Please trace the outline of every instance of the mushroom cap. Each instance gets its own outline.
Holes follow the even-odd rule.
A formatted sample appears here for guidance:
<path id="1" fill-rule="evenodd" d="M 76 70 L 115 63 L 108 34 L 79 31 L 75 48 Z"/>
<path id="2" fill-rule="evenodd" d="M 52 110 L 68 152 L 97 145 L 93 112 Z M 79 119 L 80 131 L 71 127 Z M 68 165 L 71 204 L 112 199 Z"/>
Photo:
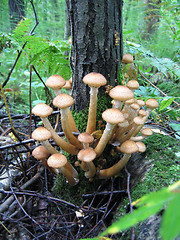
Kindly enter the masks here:
<path id="1" fill-rule="evenodd" d="M 141 130 L 141 134 L 145 136 L 150 136 L 154 133 L 153 132 L 150 128 L 145 128 Z"/>
<path id="2" fill-rule="evenodd" d="M 66 81 L 65 80 L 64 78 L 63 78 L 59 75 L 56 74 L 51 76 L 46 80 L 45 84 L 47 84 L 45 85 L 53 89 L 54 90 L 60 89 L 64 86 Z"/>
<path id="3" fill-rule="evenodd" d="M 72 85 L 68 79 L 65 83 L 66 84 L 62 87 L 67 90 L 68 90 L 72 88 Z"/>
<path id="4" fill-rule="evenodd" d="M 130 54 L 124 54 L 123 56 L 122 63 L 132 63 L 133 61 L 133 56 Z"/>
<path id="5" fill-rule="evenodd" d="M 137 102 L 137 104 L 141 107 L 145 105 L 145 103 L 142 99 L 138 99 Z"/>
<path id="6" fill-rule="evenodd" d="M 141 107 L 136 103 L 134 103 L 130 105 L 133 110 L 137 110 Z"/>
<path id="7" fill-rule="evenodd" d="M 109 108 L 111 109 L 106 109 L 102 114 L 102 118 L 107 122 L 114 125 L 115 124 L 121 123 L 121 122 L 125 121 L 125 119 L 123 115 L 120 111 L 120 110 L 113 108 Z"/>
<path id="8" fill-rule="evenodd" d="M 73 106 L 74 100 L 70 95 L 63 93 L 64 94 L 60 94 L 56 96 L 53 100 L 53 105 L 57 107 L 62 109 L 65 108 L 70 107 L 72 104 Z"/>
<path id="9" fill-rule="evenodd" d="M 40 103 L 38 104 L 34 107 L 32 109 L 32 113 L 37 116 L 44 118 L 45 118 L 52 114 L 53 110 L 51 107 L 43 103 Z"/>
<path id="10" fill-rule="evenodd" d="M 138 113 L 140 116 L 144 117 L 148 114 L 147 113 L 144 109 L 140 109 Z"/>
<path id="11" fill-rule="evenodd" d="M 126 85 L 127 87 L 133 90 L 138 89 L 139 88 L 139 84 L 138 81 L 134 80 L 132 80 L 128 81 L 128 83 Z"/>
<path id="12" fill-rule="evenodd" d="M 39 146 L 35 148 L 32 152 L 32 156 L 38 160 L 40 160 L 48 158 L 50 155 L 49 151 L 43 146 Z"/>
<path id="13" fill-rule="evenodd" d="M 134 97 L 134 95 L 132 91 L 127 87 L 123 85 L 119 85 L 111 89 L 109 93 L 110 97 L 116 100 L 121 101 L 125 101 L 130 99 Z"/>
<path id="14" fill-rule="evenodd" d="M 130 105 L 134 103 L 135 101 L 135 99 L 133 98 L 130 99 L 125 101 L 125 102 L 126 105 Z"/>
<path id="15" fill-rule="evenodd" d="M 142 118 L 139 116 L 138 116 L 134 118 L 133 122 L 137 125 L 143 125 L 145 123 L 143 118 Z"/>
<path id="16" fill-rule="evenodd" d="M 67 162 L 67 158 L 62 154 L 58 153 L 56 153 L 52 155 L 48 158 L 47 162 L 48 166 L 53 168 L 58 169 L 62 167 L 64 167 Z"/>
<path id="17" fill-rule="evenodd" d="M 94 137 L 90 134 L 86 132 L 84 132 L 80 134 L 79 133 L 78 138 L 79 142 L 84 143 L 92 143 L 94 141 Z"/>
<path id="18" fill-rule="evenodd" d="M 154 108 L 158 108 L 159 104 L 158 104 L 157 100 L 156 100 L 152 98 L 151 98 L 149 99 L 145 102 L 145 103 L 148 109 L 149 108 L 154 109 Z"/>
<path id="19" fill-rule="evenodd" d="M 142 142 L 136 142 L 137 146 L 138 146 L 139 152 L 145 152 L 146 148 L 145 144 Z"/>
<path id="20" fill-rule="evenodd" d="M 127 154 L 131 154 L 136 152 L 138 151 L 138 147 L 134 141 L 128 140 L 124 142 L 123 142 L 119 148 L 118 146 L 118 150 L 119 150 L 123 153 Z"/>
<path id="21" fill-rule="evenodd" d="M 51 132 L 47 130 L 47 129 L 43 127 L 40 127 L 36 129 L 32 132 L 32 138 L 36 140 L 37 141 L 43 141 L 47 140 L 52 137 Z"/>
<path id="22" fill-rule="evenodd" d="M 80 150 L 77 156 L 79 160 L 85 162 L 89 162 L 93 161 L 96 157 L 96 153 L 93 148 L 88 148 Z"/>
<path id="23" fill-rule="evenodd" d="M 83 78 L 83 82 L 87 84 L 92 87 L 98 88 L 104 85 L 106 85 L 107 82 L 105 77 L 102 74 L 98 73 L 92 72 L 88 74 Z"/>

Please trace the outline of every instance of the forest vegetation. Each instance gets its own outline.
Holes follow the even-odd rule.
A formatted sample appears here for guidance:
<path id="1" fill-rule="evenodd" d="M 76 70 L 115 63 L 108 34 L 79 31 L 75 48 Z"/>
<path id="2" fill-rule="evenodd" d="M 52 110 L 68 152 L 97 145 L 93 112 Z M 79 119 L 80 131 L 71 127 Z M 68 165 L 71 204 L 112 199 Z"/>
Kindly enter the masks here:
<path id="1" fill-rule="evenodd" d="M 133 172 L 128 173 L 129 165 L 122 171 L 122 175 L 103 182 L 90 182 L 80 173 L 83 180 L 73 190 L 60 175 L 56 180 L 52 173 L 46 172 L 38 181 L 37 187 L 32 185 L 29 191 L 22 187 L 33 178 L 39 178 L 37 170 L 43 172 L 40 163 L 36 163 L 31 154 L 36 142 L 31 139 L 31 134 L 36 126 L 41 126 L 42 122 L 31 114 L 31 109 L 39 103 L 45 103 L 52 106 L 53 91 L 49 90 L 44 83 L 51 75 L 58 74 L 66 80 L 70 79 L 72 75 L 71 51 L 72 45 L 70 33 L 67 29 L 66 9 L 65 0 L 9 0 L 1 0 L 0 9 L 0 100 L 0 173 L 3 179 L 4 169 L 9 172 L 11 168 L 18 177 L 6 177 L 10 182 L 7 189 L 0 188 L 0 238 L 7 239 L 20 239 L 23 235 L 28 236 L 32 239 L 43 239 L 44 236 L 50 239 L 81 239 L 135 239 L 135 235 L 139 240 L 141 225 L 139 224 L 153 215 L 160 216 L 162 221 L 158 225 L 158 229 L 155 234 L 156 239 L 169 240 L 178 239 L 180 232 L 179 224 L 180 220 L 180 184 L 179 180 L 180 174 L 180 122 L 179 100 L 180 86 L 180 54 L 179 50 L 180 36 L 180 2 L 176 0 L 124 0 L 122 12 L 123 25 L 122 52 L 133 55 L 133 70 L 128 63 L 125 67 L 120 64 L 116 81 L 122 85 L 126 73 L 133 79 L 137 77 L 140 87 L 133 92 L 135 97 L 144 101 L 153 98 L 157 100 L 159 107 L 153 110 L 146 124 L 153 129 L 154 134 L 144 141 L 147 148 L 145 153 L 133 157 L 131 161 L 143 162 L 143 170 L 139 179 L 133 179 Z M 77 107 L 71 111 L 80 132 L 85 131 L 88 112 L 88 108 L 75 111 Z M 101 114 L 109 105 L 109 99 L 107 95 L 98 97 L 97 121 L 103 125 Z M 110 192 L 109 199 L 105 194 L 97 213 L 93 212 L 94 199 L 100 202 L 98 195 L 102 192 Z M 20 203 L 14 208 L 11 203 L 10 210 L 3 209 L 3 204 L 11 195 Z M 118 191 L 121 184 L 126 187 L 119 200 L 111 193 L 113 187 Z M 83 234 L 83 229 L 86 225 L 86 219 L 83 214 L 89 214 L 90 209 L 93 221 L 91 228 L 87 226 Z M 10 145 L 24 140 L 30 140 L 23 151 L 21 147 L 6 147 Z M 114 162 L 116 155 L 107 148 L 105 154 L 109 153 Z M 70 154 L 64 153 L 70 162 L 74 162 L 74 157 Z M 14 228 L 15 220 L 19 223 L 18 232 Z M 118 33 L 115 37 L 117 46 L 120 40 Z M 45 222 L 40 222 L 47 215 L 47 227 Z M 55 115 L 50 118 L 54 125 Z M 107 219 L 103 222 L 104 215 L 107 214 Z M 87 217 L 87 222 L 91 225 L 91 220 Z M 67 233 L 62 234 L 61 228 Z M 108 208 L 103 208 L 103 203 Z M 81 212 L 81 206 L 85 213 Z M 22 222 L 25 215 L 26 220 Z M 50 222 L 52 217 L 54 223 Z M 63 92 L 68 93 L 64 88 Z M 15 11 L 15 7 L 20 6 Z"/>

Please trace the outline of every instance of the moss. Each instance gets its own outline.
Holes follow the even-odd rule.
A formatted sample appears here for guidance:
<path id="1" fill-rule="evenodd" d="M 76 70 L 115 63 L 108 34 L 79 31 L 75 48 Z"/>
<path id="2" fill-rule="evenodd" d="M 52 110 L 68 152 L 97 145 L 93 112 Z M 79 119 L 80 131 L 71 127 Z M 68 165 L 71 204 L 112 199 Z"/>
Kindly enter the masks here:
<path id="1" fill-rule="evenodd" d="M 143 142 L 147 145 L 146 156 L 146 161 L 152 160 L 153 166 L 150 171 L 146 173 L 145 179 L 142 181 L 140 180 L 136 187 L 131 191 L 131 195 L 132 201 L 134 201 L 146 194 L 147 194 L 151 191 L 156 191 L 173 183 L 179 180 L 180 176 L 180 169 L 179 160 L 175 153 L 179 151 L 178 144 L 177 140 L 163 135 L 155 134 Z M 123 201 L 119 211 L 120 216 L 124 212 L 125 206 L 127 206 L 129 202 L 128 198 L 125 198 Z"/>

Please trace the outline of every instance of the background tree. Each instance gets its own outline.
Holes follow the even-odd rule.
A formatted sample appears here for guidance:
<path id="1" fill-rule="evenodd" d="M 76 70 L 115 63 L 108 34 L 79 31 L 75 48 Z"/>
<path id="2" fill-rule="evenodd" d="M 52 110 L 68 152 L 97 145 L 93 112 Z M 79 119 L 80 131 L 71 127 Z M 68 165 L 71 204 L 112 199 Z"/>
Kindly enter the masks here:
<path id="1" fill-rule="evenodd" d="M 9 13 L 10 19 L 11 29 L 14 29 L 19 21 L 25 16 L 25 9 L 24 0 L 9 0 Z"/>
<path id="2" fill-rule="evenodd" d="M 71 64 L 73 79 L 73 95 L 75 99 L 75 110 L 77 111 L 84 108 L 87 103 L 89 89 L 86 85 L 82 83 L 82 78 L 88 73 L 93 71 L 103 74 L 106 78 L 109 84 L 114 85 L 118 75 L 122 54 L 122 1 L 116 0 L 90 0 L 86 1 L 80 0 L 75 1 L 73 0 L 66 0 L 67 7 L 70 21 L 72 42 Z"/>

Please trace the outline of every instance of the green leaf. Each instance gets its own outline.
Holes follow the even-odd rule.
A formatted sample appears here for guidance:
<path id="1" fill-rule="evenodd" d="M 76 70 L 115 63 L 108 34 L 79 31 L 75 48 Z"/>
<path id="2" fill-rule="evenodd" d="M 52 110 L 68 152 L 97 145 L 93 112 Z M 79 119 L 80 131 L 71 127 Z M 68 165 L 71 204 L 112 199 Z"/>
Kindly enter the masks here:
<path id="1" fill-rule="evenodd" d="M 171 123 L 169 124 L 174 130 L 179 132 L 180 130 L 180 124 L 176 123 Z"/>
<path id="2" fill-rule="evenodd" d="M 174 197 L 169 203 L 163 215 L 161 228 L 160 229 L 160 233 L 163 240 L 172 240 L 177 237 L 180 233 L 180 197 L 180 193 L 176 193 L 175 192 Z"/>
<path id="3" fill-rule="evenodd" d="M 171 98 L 162 100 L 159 107 L 159 111 L 161 111 L 165 109 L 170 106 L 173 101 L 174 101 L 174 97 Z"/>

